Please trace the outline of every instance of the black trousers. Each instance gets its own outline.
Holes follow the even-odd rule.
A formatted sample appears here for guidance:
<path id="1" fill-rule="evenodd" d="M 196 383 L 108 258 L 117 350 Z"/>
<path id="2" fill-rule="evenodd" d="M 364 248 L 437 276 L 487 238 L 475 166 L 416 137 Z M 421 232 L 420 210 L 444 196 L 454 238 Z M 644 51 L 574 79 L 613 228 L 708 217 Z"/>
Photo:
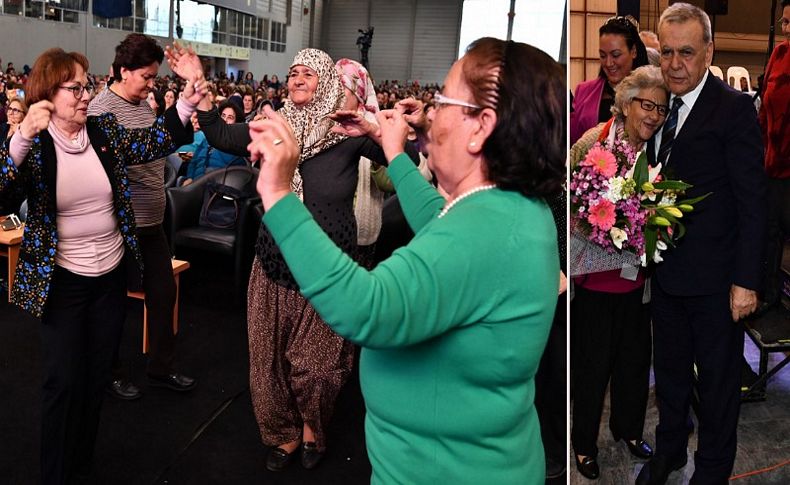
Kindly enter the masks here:
<path id="1" fill-rule="evenodd" d="M 173 314 L 176 298 L 176 288 L 172 270 L 170 249 L 161 225 L 137 228 L 138 240 L 143 259 L 144 267 L 142 278 L 142 287 L 146 296 L 145 303 L 148 314 L 149 356 L 147 372 L 153 375 L 166 375 L 173 371 L 175 348 L 175 336 L 173 332 Z M 140 289 L 140 276 L 136 265 L 129 265 L 129 288 L 135 291 Z M 113 367 L 113 379 L 128 378 L 128 377 L 116 351 Z"/>
<path id="2" fill-rule="evenodd" d="M 615 437 L 630 440 L 642 438 L 648 396 L 651 349 L 649 306 L 642 303 L 643 288 L 628 293 L 620 294 L 591 291 L 577 286 L 571 310 L 573 410 L 573 423 L 571 437 L 574 450 L 577 454 L 588 456 L 598 456 L 597 440 L 607 385 L 610 384 L 610 429 Z"/>
<path id="3" fill-rule="evenodd" d="M 535 404 L 541 426 L 541 434 L 546 457 L 558 463 L 565 463 L 567 459 L 567 446 L 566 421 L 568 415 L 566 405 L 566 380 L 567 332 L 566 325 L 567 319 L 566 310 L 567 292 L 559 296 L 551 331 L 536 376 L 536 385 Z"/>
<path id="4" fill-rule="evenodd" d="M 691 481 L 696 484 L 713 484 L 726 483 L 734 465 L 737 443 L 737 428 L 740 405 L 741 357 L 743 353 L 743 328 L 732 321 L 729 303 L 729 291 L 711 295 L 687 297 L 670 295 L 662 291 L 660 285 L 654 280 L 652 289 L 654 333 L 654 368 L 659 415 L 659 422 L 656 428 L 656 453 L 667 457 L 671 461 L 679 460 L 686 456 L 689 432 L 688 418 L 694 383 L 692 367 L 696 362 L 698 375 L 699 413 L 698 447 L 695 456 L 695 471 Z"/>
<path id="5" fill-rule="evenodd" d="M 86 475 L 90 469 L 98 427 L 104 387 L 109 380 L 113 354 L 120 339 L 125 313 L 126 283 L 125 268 L 122 264 L 108 274 L 97 277 L 80 276 L 59 267 L 55 269 L 40 328 L 43 362 L 42 417 L 41 434 L 41 478 L 44 485 L 69 483 L 75 475 Z"/>
<path id="6" fill-rule="evenodd" d="M 763 300 L 769 303 L 775 303 L 781 298 L 782 286 L 781 268 L 784 244 L 786 240 L 790 235 L 790 179 L 768 178 L 768 201 L 769 205 L 768 216 L 768 226 L 765 251 L 766 265 Z"/>

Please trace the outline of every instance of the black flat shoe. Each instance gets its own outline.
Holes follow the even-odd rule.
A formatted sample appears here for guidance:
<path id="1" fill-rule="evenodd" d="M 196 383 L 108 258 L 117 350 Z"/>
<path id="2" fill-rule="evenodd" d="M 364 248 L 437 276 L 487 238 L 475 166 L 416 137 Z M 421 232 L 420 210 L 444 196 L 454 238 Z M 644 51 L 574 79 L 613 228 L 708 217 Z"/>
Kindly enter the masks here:
<path id="1" fill-rule="evenodd" d="M 276 472 L 282 471 L 290 463 L 297 452 L 298 448 L 294 449 L 291 453 L 288 453 L 280 447 L 273 447 L 268 456 L 266 462 L 266 467 L 269 471 Z"/>
<path id="2" fill-rule="evenodd" d="M 319 451 L 315 442 L 304 442 L 302 445 L 301 464 L 303 468 L 310 470 L 318 466 L 319 463 L 323 457 L 324 453 Z"/>
<path id="3" fill-rule="evenodd" d="M 654 453 L 652 448 L 647 442 L 642 439 L 637 439 L 634 444 L 629 440 L 624 440 L 630 452 L 634 457 L 642 459 L 648 459 L 652 457 Z"/>
<path id="4" fill-rule="evenodd" d="M 142 397 L 142 394 L 136 386 L 129 381 L 122 379 L 118 379 L 110 382 L 105 389 L 106 393 L 115 398 L 129 401 L 136 400 Z"/>
<path id="5" fill-rule="evenodd" d="M 195 387 L 197 383 L 196 379 L 191 378 L 178 373 L 172 373 L 164 376 L 148 375 L 149 385 L 156 387 L 163 387 L 178 392 L 186 392 L 191 390 Z"/>
<path id="6" fill-rule="evenodd" d="M 599 466 L 595 457 L 587 456 L 580 462 L 577 454 L 575 458 L 577 470 L 585 477 L 591 480 L 597 480 L 600 476 L 600 471 Z"/>

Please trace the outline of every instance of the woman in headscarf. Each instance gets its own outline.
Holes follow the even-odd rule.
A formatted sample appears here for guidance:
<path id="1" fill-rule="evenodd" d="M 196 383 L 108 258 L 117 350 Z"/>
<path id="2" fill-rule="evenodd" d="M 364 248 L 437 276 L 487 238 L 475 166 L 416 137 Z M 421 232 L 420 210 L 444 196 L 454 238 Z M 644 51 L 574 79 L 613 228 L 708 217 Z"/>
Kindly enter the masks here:
<path id="1" fill-rule="evenodd" d="M 325 428 L 332 413 L 336 396 L 349 375 L 353 361 L 353 345 L 332 332 L 310 304 L 302 295 L 270 233 L 261 224 L 248 291 L 248 321 L 251 395 L 263 442 L 272 447 L 265 466 L 272 471 L 279 471 L 289 464 L 301 445 L 301 464 L 308 469 L 316 467 L 326 450 Z M 357 257 L 357 230 L 353 207 L 360 156 L 382 164 L 386 162 L 382 149 L 368 137 L 353 138 L 331 131 L 335 124 L 328 116 L 343 107 L 345 94 L 333 61 L 325 52 L 315 49 L 303 49 L 296 54 L 288 74 L 288 97 L 279 113 L 288 123 L 300 146 L 299 165 L 291 181 L 292 190 L 307 206 L 325 233 L 347 254 Z M 245 156 L 251 139 L 247 125 L 222 123 L 217 113 L 206 101 L 199 105 L 199 122 L 209 143 L 219 150 Z M 167 54 L 171 69 L 181 76 L 191 77 L 200 66 L 200 61 L 194 53 L 183 50 L 168 50 Z"/>
<path id="2" fill-rule="evenodd" d="M 374 173 L 387 179 L 385 169 L 382 165 L 376 164 L 372 166 L 372 161 L 365 157 L 360 157 L 358 168 L 359 172 L 354 209 L 357 226 L 357 240 L 361 263 L 368 268 L 372 267 L 376 241 L 381 229 L 381 214 L 384 197 L 384 192 L 378 188 L 374 179 Z M 379 110 L 374 85 L 366 68 L 354 60 L 344 58 L 337 61 L 336 66 L 345 94 L 344 111 L 353 111 L 362 114 L 366 120 L 372 123 L 376 123 L 375 115 Z"/>

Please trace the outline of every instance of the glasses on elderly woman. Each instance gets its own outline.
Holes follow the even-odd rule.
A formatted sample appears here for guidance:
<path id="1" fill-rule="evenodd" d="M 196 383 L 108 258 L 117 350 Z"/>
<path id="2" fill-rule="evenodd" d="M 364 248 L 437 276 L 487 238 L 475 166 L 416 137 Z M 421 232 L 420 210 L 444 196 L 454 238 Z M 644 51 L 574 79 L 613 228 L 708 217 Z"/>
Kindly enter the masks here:
<path id="1" fill-rule="evenodd" d="M 16 108 L 10 107 L 7 109 L 7 113 L 12 114 L 25 114 L 25 111 Z"/>
<path id="2" fill-rule="evenodd" d="M 84 92 L 87 92 L 89 96 L 92 96 L 95 90 L 95 86 L 90 83 L 85 85 L 77 84 L 73 86 L 59 86 L 60 89 L 71 91 L 74 96 L 78 100 L 82 98 Z"/>
<path id="3" fill-rule="evenodd" d="M 641 107 L 646 111 L 652 111 L 656 109 L 659 115 L 663 117 L 667 116 L 668 110 L 668 105 L 659 105 L 649 100 L 642 98 L 637 97 L 633 97 L 631 101 L 636 101 L 640 102 Z"/>
<path id="4" fill-rule="evenodd" d="M 433 98 L 433 102 L 435 107 L 439 107 L 447 105 L 452 105 L 470 108 L 475 109 L 482 109 L 482 107 L 474 104 L 452 98 L 447 97 L 439 93 L 436 93 Z"/>

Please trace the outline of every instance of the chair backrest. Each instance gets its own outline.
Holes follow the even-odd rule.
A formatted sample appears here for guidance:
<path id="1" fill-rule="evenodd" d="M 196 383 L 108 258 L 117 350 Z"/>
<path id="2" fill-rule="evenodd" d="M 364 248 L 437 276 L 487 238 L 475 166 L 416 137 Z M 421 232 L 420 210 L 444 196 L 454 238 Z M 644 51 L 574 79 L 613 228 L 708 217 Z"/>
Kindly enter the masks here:
<path id="1" fill-rule="evenodd" d="M 165 188 L 172 187 L 175 185 L 177 177 L 177 172 L 176 168 L 172 166 L 168 161 L 164 165 L 164 184 Z"/>
<path id="2" fill-rule="evenodd" d="M 724 76 L 723 72 L 719 66 L 711 65 L 709 68 L 712 74 L 722 80 L 724 80 Z"/>
<path id="3" fill-rule="evenodd" d="M 251 167 L 243 166 L 231 166 L 224 169 L 215 170 L 207 173 L 197 181 L 206 179 L 205 183 L 210 182 L 218 182 L 254 196 L 256 192 L 255 189 L 259 170 Z"/>
<path id="4" fill-rule="evenodd" d="M 746 68 L 739 66 L 730 66 L 727 71 L 727 79 L 730 86 L 737 90 L 742 91 L 740 79 L 745 78 L 746 80 L 747 89 L 750 93 L 751 89 L 750 75 Z"/>

